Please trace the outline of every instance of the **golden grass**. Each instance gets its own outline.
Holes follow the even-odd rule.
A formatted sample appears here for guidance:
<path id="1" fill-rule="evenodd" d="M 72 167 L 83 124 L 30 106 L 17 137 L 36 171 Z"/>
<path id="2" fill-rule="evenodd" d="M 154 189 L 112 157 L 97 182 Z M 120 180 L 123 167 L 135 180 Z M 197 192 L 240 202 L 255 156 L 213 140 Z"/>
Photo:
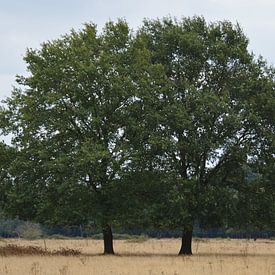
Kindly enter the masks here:
<path id="1" fill-rule="evenodd" d="M 116 256 L 102 256 L 102 241 L 96 240 L 37 240 L 33 241 L 10 239 L 0 243 L 0 247 L 9 244 L 24 246 L 37 246 L 49 250 L 57 250 L 63 248 L 75 249 L 81 251 L 83 255 L 77 256 L 4 256 L 0 257 L 0 274 L 6 274 L 23 275 L 27 274 L 34 275 L 53 275 L 57 274 L 62 275 L 79 275 L 84 274 L 99 275 L 103 274 L 122 275 L 162 275 L 166 274 L 177 275 L 184 275 L 188 274 L 197 275 L 223 274 L 242 275 L 252 275 L 256 274 L 265 275 L 275 275 L 275 241 L 263 240 L 248 240 L 207 239 L 195 240 L 193 244 L 193 256 L 177 256 L 180 244 L 180 239 L 163 239 L 159 240 L 151 239 L 142 243 L 119 240 L 114 241 Z"/>

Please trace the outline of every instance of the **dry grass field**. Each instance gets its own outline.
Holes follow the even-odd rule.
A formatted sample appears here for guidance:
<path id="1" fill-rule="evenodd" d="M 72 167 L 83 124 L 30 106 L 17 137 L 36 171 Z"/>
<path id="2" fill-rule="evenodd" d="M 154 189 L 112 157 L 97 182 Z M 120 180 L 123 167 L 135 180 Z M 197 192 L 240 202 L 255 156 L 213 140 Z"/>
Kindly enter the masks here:
<path id="1" fill-rule="evenodd" d="M 203 239 L 195 240 L 193 244 L 193 256 L 177 256 L 180 244 L 180 239 L 160 239 L 162 240 L 151 239 L 143 242 L 127 241 L 120 240 L 114 241 L 116 256 L 102 256 L 102 241 L 83 239 L 85 240 L 37 240 L 33 241 L 10 239 L 6 240 L 2 239 L 0 242 L 0 246 L 11 244 L 23 246 L 37 246 L 51 250 L 57 250 L 61 248 L 79 249 L 82 255 L 75 256 L 0 256 L 0 274 L 6 274 L 23 275 L 27 274 L 34 275 L 53 275 L 57 274 L 62 275 L 79 275 L 84 274 L 99 275 L 103 274 L 122 275 L 162 275 L 166 274 L 177 275 L 185 275 L 189 274 L 196 275 L 206 275 L 215 274 L 222 275 L 227 274 L 238 275 L 252 275 L 256 274 L 267 275 L 275 275 L 275 241 L 265 240 L 240 240 L 218 239 Z"/>

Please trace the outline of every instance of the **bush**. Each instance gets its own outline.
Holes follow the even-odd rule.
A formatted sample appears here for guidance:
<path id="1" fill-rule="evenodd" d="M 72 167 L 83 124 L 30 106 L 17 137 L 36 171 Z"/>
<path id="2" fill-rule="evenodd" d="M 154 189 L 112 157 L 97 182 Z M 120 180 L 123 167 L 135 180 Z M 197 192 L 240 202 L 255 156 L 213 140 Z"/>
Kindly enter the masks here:
<path id="1" fill-rule="evenodd" d="M 17 227 L 15 231 L 18 235 L 18 236 L 23 238 L 26 239 L 37 239 L 42 237 L 43 236 L 43 232 L 39 224 L 37 224 L 29 222 L 25 222 Z"/>

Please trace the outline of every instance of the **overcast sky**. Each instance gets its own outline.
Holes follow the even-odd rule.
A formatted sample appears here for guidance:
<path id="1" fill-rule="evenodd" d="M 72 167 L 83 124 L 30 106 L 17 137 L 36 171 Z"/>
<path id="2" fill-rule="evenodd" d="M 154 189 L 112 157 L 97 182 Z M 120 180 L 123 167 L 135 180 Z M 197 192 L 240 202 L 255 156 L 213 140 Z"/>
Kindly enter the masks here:
<path id="1" fill-rule="evenodd" d="M 250 49 L 257 55 L 261 54 L 270 64 L 275 64 L 275 0 L 138 0 L 136 1 L 130 0 L 14 0 L 0 0 L 0 34 L 1 38 L 0 49 L 0 100 L 9 95 L 15 82 L 15 74 L 25 74 L 25 65 L 22 59 L 27 48 L 37 48 L 44 41 L 53 39 L 65 33 L 67 33 L 73 28 L 79 30 L 84 22 L 91 22 L 95 23 L 100 27 L 109 19 L 115 20 L 122 17 L 126 19 L 130 25 L 134 29 L 141 24 L 143 18 L 155 18 L 170 15 L 178 18 L 185 16 L 203 15 L 209 21 L 223 20 L 226 19 L 235 22 L 239 22 L 250 41 Z"/>

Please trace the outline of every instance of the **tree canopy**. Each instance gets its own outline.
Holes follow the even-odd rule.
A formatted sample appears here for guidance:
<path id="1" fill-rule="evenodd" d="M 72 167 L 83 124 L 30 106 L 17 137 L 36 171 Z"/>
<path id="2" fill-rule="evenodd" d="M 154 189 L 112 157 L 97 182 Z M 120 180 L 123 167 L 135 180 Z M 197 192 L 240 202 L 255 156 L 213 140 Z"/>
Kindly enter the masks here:
<path id="1" fill-rule="evenodd" d="M 155 118 L 153 124 L 149 125 L 146 117 L 147 135 L 143 147 L 153 151 L 154 158 L 158 160 L 155 170 L 161 169 L 172 175 L 171 180 L 175 180 L 172 197 L 172 205 L 176 205 L 178 214 L 172 213 L 172 217 L 168 218 L 168 225 L 183 228 L 186 232 L 191 231 L 196 221 L 202 226 L 219 226 L 229 223 L 226 212 L 230 210 L 234 217 L 238 216 L 238 210 L 231 205 L 232 200 L 242 200 L 243 195 L 251 201 L 257 200 L 258 209 L 261 204 L 253 190 L 252 183 L 246 180 L 245 165 L 251 165 L 260 161 L 263 155 L 268 155 L 272 161 L 274 170 L 274 123 L 275 119 L 274 110 L 274 69 L 267 66 L 261 58 L 257 59 L 248 50 L 248 40 L 239 26 L 226 21 L 208 24 L 202 17 L 176 21 L 169 18 L 145 21 L 138 34 L 146 42 L 151 54 L 153 64 L 162 64 L 166 75 L 166 84 L 150 106 L 149 115 L 153 113 Z M 246 216 L 250 215 L 251 205 L 247 205 Z M 182 247 L 181 253 L 191 253 L 191 249 L 186 250 Z M 168 202 L 168 211 L 174 208 Z M 243 223 L 240 215 L 237 223 Z M 269 199 L 268 205 L 272 204 L 273 199 Z M 253 214 L 253 219 L 257 220 L 257 216 Z"/>
<path id="2" fill-rule="evenodd" d="M 197 224 L 204 227 L 231 226 L 250 224 L 274 224 L 274 182 L 272 178 L 274 171 L 275 102 L 274 69 L 248 51 L 248 40 L 239 26 L 226 21 L 207 23 L 203 17 L 193 17 L 178 21 L 170 18 L 154 20 L 145 20 L 137 32 L 132 32 L 126 21 L 108 22 L 99 34 L 94 24 L 85 24 L 81 31 L 74 31 L 56 40 L 43 43 L 40 49 L 28 49 L 25 58 L 29 75 L 16 77 L 20 88 L 15 88 L 0 112 L 2 132 L 14 135 L 12 141 L 15 159 L 7 165 L 10 177 L 8 192 L 5 193 L 6 212 L 11 215 L 51 224 L 82 224 L 92 220 L 103 228 L 105 253 L 113 253 L 111 226 L 117 224 L 122 226 L 136 223 L 183 229 L 183 243 L 180 253 L 191 254 L 192 228 Z M 269 209 L 264 219 L 256 219 L 264 209 Z"/>

